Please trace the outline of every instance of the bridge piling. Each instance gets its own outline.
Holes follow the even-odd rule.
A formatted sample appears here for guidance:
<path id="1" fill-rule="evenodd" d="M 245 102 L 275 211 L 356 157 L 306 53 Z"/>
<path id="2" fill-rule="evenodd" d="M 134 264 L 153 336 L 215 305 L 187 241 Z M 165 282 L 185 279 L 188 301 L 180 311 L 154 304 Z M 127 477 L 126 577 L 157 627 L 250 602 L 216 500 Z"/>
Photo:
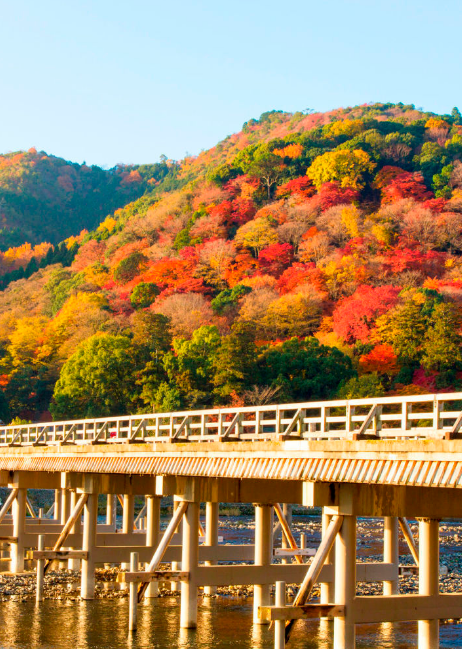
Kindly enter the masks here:
<path id="1" fill-rule="evenodd" d="M 258 566 L 268 566 L 272 563 L 273 541 L 273 506 L 268 504 L 255 504 L 255 557 L 254 564 Z M 260 617 L 258 613 L 259 607 L 270 605 L 270 584 L 254 584 L 253 609 L 253 623 L 259 625 L 269 624 L 269 621 Z"/>
<path id="2" fill-rule="evenodd" d="M 61 488 L 61 498 L 60 519 L 60 523 L 64 526 L 69 517 L 71 511 L 71 495 L 69 490 L 65 488 Z M 59 561 L 59 570 L 65 570 L 67 566 L 67 562 L 63 561 Z M 67 547 L 62 550 L 68 550 L 72 549 Z"/>
<path id="3" fill-rule="evenodd" d="M 218 516 L 219 508 L 218 502 L 206 502 L 206 512 L 205 545 L 209 547 L 216 547 L 218 543 L 219 515 Z M 204 594 L 210 596 L 216 593 L 216 586 L 204 586 Z M 210 566 L 215 565 L 216 561 L 206 561 L 204 565 Z"/>
<path id="4" fill-rule="evenodd" d="M 182 569 L 182 565 L 181 562 L 173 561 L 171 563 L 171 571 L 177 571 Z M 173 581 L 170 585 L 171 592 L 176 592 L 179 590 L 180 586 L 177 581 Z M 184 535 L 183 534 L 183 519 L 181 519 L 177 531 L 180 536 Z M 173 505 L 173 515 L 180 504 L 178 500 L 174 500 Z"/>
<path id="5" fill-rule="evenodd" d="M 356 592 L 356 516 L 344 516 L 343 521 L 335 542 L 335 604 L 345 606 L 345 614 L 341 617 L 335 617 L 334 624 L 334 638 L 333 649 L 355 649 L 355 627 L 354 618 L 351 614 Z"/>
<path id="6" fill-rule="evenodd" d="M 80 560 L 75 558 L 70 558 L 68 561 L 68 569 L 74 571 L 78 571 L 80 568 Z M 77 503 L 78 498 L 75 490 L 70 490 L 70 507 L 69 512 L 73 511 Z M 71 529 L 71 534 L 81 533 L 81 516 L 79 516 L 76 521 L 74 525 Z M 77 548 L 71 547 L 70 550 L 74 550 Z"/>
<path id="7" fill-rule="evenodd" d="M 24 540 L 26 516 L 26 502 L 27 490 L 24 488 L 19 488 L 15 499 L 12 504 L 13 532 L 13 536 L 15 540 L 11 545 L 11 559 L 10 568 L 11 572 L 16 574 L 24 572 L 24 567 L 25 551 Z"/>
<path id="8" fill-rule="evenodd" d="M 327 582 L 321 582 L 320 587 L 320 602 L 323 604 L 331 603 L 335 601 L 335 581 L 329 581 Z M 332 518 L 332 516 L 325 513 L 325 509 L 323 506 L 322 511 L 322 538 L 324 538 Z M 325 565 L 332 565 L 335 572 L 335 551 L 333 548 L 326 557 Z"/>
<path id="9" fill-rule="evenodd" d="M 181 596 L 180 627 L 184 629 L 189 628 L 189 629 L 196 628 L 197 624 L 197 581 L 196 577 L 198 564 L 199 536 L 199 520 L 200 506 L 198 502 L 190 502 L 183 518 L 182 564 L 182 570 L 189 574 L 188 581 L 181 581 Z"/>
<path id="10" fill-rule="evenodd" d="M 117 496 L 114 494 L 107 494 L 106 517 L 106 525 L 110 526 L 115 533 L 116 530 L 116 522 Z"/>
<path id="11" fill-rule="evenodd" d="M 383 557 L 384 563 L 393 564 L 394 579 L 383 582 L 383 595 L 396 595 L 399 591 L 399 541 L 398 532 L 399 526 L 397 517 L 392 517 L 386 516 L 384 519 L 384 548 Z"/>
<path id="12" fill-rule="evenodd" d="M 146 495 L 146 546 L 152 548 L 154 553 L 159 541 L 160 531 L 160 510 L 161 498 L 153 495 Z M 147 587 L 145 593 L 145 598 L 153 598 L 158 597 L 159 587 L 158 582 L 152 581 Z"/>
<path id="13" fill-rule="evenodd" d="M 438 595 L 439 591 L 439 521 L 435 519 L 419 519 L 419 595 Z M 439 645 L 439 618 L 427 620 L 418 620 L 418 649 L 438 649 Z"/>
<path id="14" fill-rule="evenodd" d="M 82 599 L 87 600 L 94 599 L 95 591 L 95 568 L 94 551 L 96 544 L 97 521 L 98 503 L 98 493 L 90 493 L 84 508 L 83 543 L 83 548 L 88 554 L 86 558 L 82 560 L 81 583 L 81 595 Z"/>

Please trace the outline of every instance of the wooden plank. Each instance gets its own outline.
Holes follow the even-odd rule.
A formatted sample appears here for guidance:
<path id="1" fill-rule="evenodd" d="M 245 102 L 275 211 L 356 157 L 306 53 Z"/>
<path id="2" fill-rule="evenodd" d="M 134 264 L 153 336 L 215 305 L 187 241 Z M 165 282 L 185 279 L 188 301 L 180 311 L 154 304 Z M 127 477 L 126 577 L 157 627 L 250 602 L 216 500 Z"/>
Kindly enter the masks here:
<path id="1" fill-rule="evenodd" d="M 302 556 L 315 556 L 316 550 L 309 548 L 299 548 L 295 549 L 285 548 L 275 548 L 273 552 L 275 556 L 287 557 Z"/>
<path id="2" fill-rule="evenodd" d="M 88 552 L 81 550 L 46 550 L 42 551 L 36 550 L 32 552 L 32 557 L 34 560 L 43 559 L 53 560 L 60 559 L 58 560 L 71 559 L 88 559 Z"/>
<path id="3" fill-rule="evenodd" d="M 412 621 L 431 619 L 462 619 L 462 598 L 460 594 L 443 594 L 431 596 L 408 594 L 404 595 L 382 596 L 366 596 L 356 597 L 353 603 L 352 617 L 355 623 L 368 623 Z"/>
<path id="4" fill-rule="evenodd" d="M 180 582 L 189 580 L 189 572 L 160 570 L 149 572 L 142 571 L 134 572 L 122 572 L 117 575 L 117 583 L 135 583 L 157 581 Z"/>
<path id="5" fill-rule="evenodd" d="M 280 620 L 289 620 L 323 618 L 333 619 L 336 617 L 343 617 L 345 614 L 345 606 L 332 604 L 311 604 L 300 606 L 286 606 L 282 607 L 274 606 L 259 607 L 259 618 L 265 620 L 273 621 Z"/>

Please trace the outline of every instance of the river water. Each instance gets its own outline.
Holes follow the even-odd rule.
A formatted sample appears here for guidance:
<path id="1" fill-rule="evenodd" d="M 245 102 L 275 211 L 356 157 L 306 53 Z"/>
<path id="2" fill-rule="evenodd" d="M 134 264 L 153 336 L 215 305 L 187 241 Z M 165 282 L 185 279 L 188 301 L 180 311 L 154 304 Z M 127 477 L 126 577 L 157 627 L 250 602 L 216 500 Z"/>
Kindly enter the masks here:
<path id="1" fill-rule="evenodd" d="M 90 602 L 73 602 L 45 601 L 38 607 L 32 602 L 5 602 L 0 605 L 0 649 L 155 649 L 210 649 L 231 647 L 237 649 L 269 649 L 273 647 L 273 633 L 265 627 L 252 627 L 251 600 L 243 602 L 229 597 L 204 600 L 198 611 L 198 627 L 195 631 L 179 629 L 179 599 L 171 597 L 150 601 L 139 608 L 139 627 L 136 633 L 128 635 L 128 600 L 98 600 Z M 394 625 L 366 625 L 357 627 L 357 647 L 363 649 L 407 649 L 417 646 L 415 623 L 402 623 Z M 331 649 L 331 622 L 323 629 L 318 622 L 308 622 L 298 621 L 295 627 L 289 647 L 293 649 Z M 448 624 L 442 626 L 440 631 L 441 647 L 455 649 L 462 646 L 462 625 Z"/>

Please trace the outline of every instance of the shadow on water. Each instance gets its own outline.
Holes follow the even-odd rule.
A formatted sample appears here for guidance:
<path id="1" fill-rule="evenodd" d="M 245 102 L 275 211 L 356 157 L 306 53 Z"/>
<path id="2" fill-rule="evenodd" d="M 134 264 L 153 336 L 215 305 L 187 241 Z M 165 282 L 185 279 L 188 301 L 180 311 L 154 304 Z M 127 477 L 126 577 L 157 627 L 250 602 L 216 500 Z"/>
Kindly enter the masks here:
<path id="1" fill-rule="evenodd" d="M 47 601 L 38 606 L 31 602 L 5 602 L 0 605 L 0 649 L 174 649 L 210 649 L 214 648 L 269 649 L 273 648 L 273 633 L 266 627 L 253 627 L 252 622 L 252 608 L 249 600 L 244 601 L 228 598 L 206 600 L 199 606 L 198 619 L 198 629 L 194 631 L 179 629 L 179 602 L 177 598 L 165 598 L 151 601 L 139 607 L 139 628 L 135 634 L 128 634 L 128 600 L 99 600 L 91 602 Z M 409 649 L 417 646 L 416 623 L 365 625 L 358 628 L 357 649 Z M 295 627 L 290 645 L 291 649 L 330 649 L 332 645 L 332 622 L 300 622 Z M 452 625 L 441 626 L 441 647 L 455 649 L 462 646 L 462 625 Z"/>

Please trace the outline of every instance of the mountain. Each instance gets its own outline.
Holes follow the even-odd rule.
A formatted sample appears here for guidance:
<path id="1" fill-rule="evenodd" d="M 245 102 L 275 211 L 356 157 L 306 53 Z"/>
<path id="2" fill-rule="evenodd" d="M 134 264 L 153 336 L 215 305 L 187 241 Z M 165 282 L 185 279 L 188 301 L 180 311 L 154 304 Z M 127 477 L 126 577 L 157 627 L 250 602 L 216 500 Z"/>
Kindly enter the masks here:
<path id="1" fill-rule="evenodd" d="M 95 228 L 108 214 L 137 198 L 164 178 L 172 170 L 166 162 L 150 165 L 128 167 L 120 165 L 108 170 L 95 166 L 81 165 L 32 149 L 26 152 L 15 152 L 0 156 L 0 251 L 29 242 L 33 245 L 45 241 L 55 244 L 72 235 L 77 234 L 82 230 Z"/>
<path id="2" fill-rule="evenodd" d="M 0 296 L 0 406 L 4 417 L 38 418 L 49 406 L 55 419 L 228 405 L 448 391 L 462 388 L 462 116 L 456 107 L 449 116 L 426 113 L 404 104 L 373 104 L 316 114 L 271 111 L 245 124 L 242 131 L 192 159 L 113 171 L 115 200 L 121 198 L 129 176 L 140 192 L 138 197 L 99 221 L 92 231 L 79 234 L 81 223 L 61 246 L 18 247 L 0 253 L 0 268 L 21 270 L 27 260 L 25 278 L 10 275 Z"/>

